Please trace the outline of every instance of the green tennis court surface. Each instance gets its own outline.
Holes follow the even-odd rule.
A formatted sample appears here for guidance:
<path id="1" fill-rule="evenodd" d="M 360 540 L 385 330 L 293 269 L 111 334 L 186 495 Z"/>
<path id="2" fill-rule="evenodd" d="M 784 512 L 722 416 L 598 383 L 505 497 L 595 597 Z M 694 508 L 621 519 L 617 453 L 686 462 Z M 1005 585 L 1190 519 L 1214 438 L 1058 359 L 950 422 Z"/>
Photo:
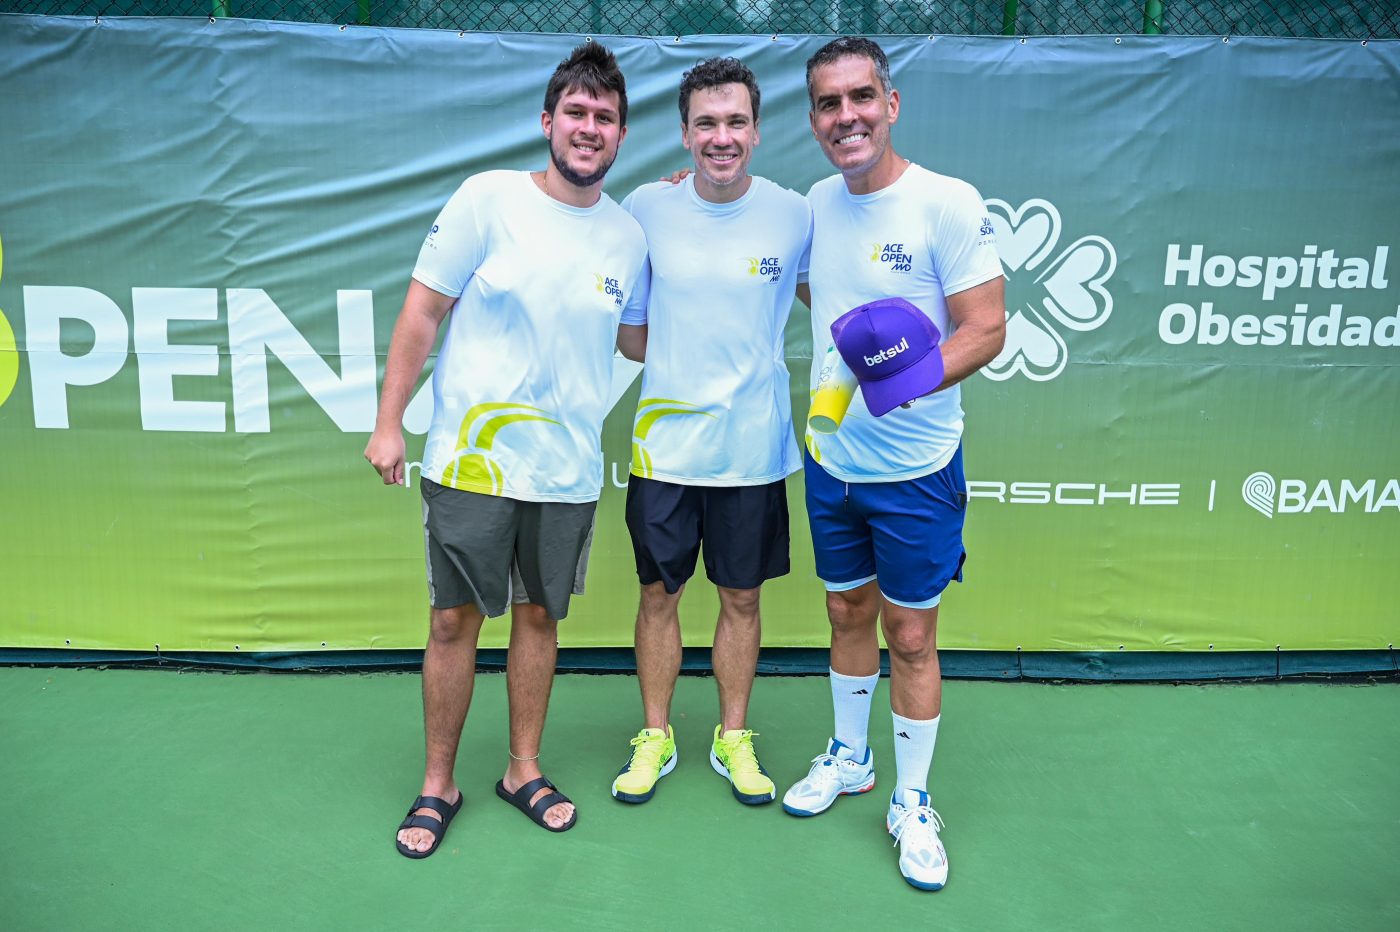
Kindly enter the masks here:
<path id="1" fill-rule="evenodd" d="M 545 833 L 492 794 L 505 757 L 504 677 L 481 675 L 456 774 L 467 801 L 436 856 L 416 863 L 396 854 L 391 838 L 421 778 L 421 726 L 417 675 L 221 675 L 163 671 L 0 668 L 0 930 L 40 929 L 693 928 L 1143 929 L 1400 930 L 1400 688 L 1394 685 L 1063 686 L 950 681 L 931 785 L 953 867 L 947 889 L 923 894 L 903 884 L 881 819 L 893 775 L 886 683 L 877 695 L 871 735 L 881 782 L 869 796 L 843 799 L 824 816 L 799 821 L 772 807 L 742 808 L 705 760 L 715 714 L 713 679 L 682 677 L 674 709 L 680 763 L 646 806 L 623 806 L 607 790 L 639 723 L 635 680 L 624 676 L 563 676 L 556 683 L 542 761 L 547 774 L 579 804 L 579 825 L 564 836 Z M 759 679 L 751 718 L 764 764 L 782 789 L 801 775 L 827 736 L 831 711 L 824 677 Z"/>

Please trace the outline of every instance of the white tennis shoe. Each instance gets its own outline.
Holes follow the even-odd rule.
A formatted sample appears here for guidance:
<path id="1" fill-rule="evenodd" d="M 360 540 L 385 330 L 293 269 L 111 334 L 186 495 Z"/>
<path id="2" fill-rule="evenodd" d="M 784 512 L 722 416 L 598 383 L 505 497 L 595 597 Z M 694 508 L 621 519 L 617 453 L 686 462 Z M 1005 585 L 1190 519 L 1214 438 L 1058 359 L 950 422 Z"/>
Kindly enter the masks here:
<path id="1" fill-rule="evenodd" d="M 826 751 L 812 759 L 812 765 L 807 775 L 788 790 L 783 799 L 783 810 L 794 816 L 804 817 L 816 815 L 828 809 L 839 796 L 863 794 L 874 788 L 875 782 L 872 753 L 868 746 L 862 759 L 855 759 L 852 749 L 832 737 Z"/>
<path id="2" fill-rule="evenodd" d="M 949 869 L 947 855 L 938 833 L 944 826 L 940 816 L 931 806 L 928 793 L 917 789 L 898 788 L 892 797 L 887 818 L 887 829 L 900 849 L 899 868 L 904 878 L 910 885 L 923 890 L 940 890 L 946 883 Z"/>

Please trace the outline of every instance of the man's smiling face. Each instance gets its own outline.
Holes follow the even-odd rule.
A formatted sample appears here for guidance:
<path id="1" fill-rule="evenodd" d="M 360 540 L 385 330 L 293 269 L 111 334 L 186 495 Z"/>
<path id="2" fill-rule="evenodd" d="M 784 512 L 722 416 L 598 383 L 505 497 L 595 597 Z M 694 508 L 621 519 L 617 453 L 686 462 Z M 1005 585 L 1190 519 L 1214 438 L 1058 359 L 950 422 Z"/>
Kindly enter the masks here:
<path id="1" fill-rule="evenodd" d="M 543 127 L 550 143 L 551 157 L 556 168 L 565 180 L 578 187 L 588 187 L 601 181 L 615 160 L 619 145 L 626 131 L 620 123 L 618 94 L 608 91 L 598 98 L 579 88 L 571 88 L 560 98 L 553 114 L 544 114 Z"/>
<path id="2" fill-rule="evenodd" d="M 848 55 L 814 69 L 811 76 L 812 96 L 811 126 L 814 136 L 833 165 L 850 180 L 868 173 L 880 163 L 890 149 L 890 128 L 898 118 L 899 96 L 897 91 L 886 92 L 878 76 L 875 64 L 871 59 L 858 55 Z"/>
<path id="3" fill-rule="evenodd" d="M 683 143 L 693 156 L 697 175 L 696 182 L 702 197 L 712 200 L 729 199 L 706 196 L 713 193 L 731 193 L 737 197 L 747 188 L 748 170 L 753 147 L 758 144 L 759 136 L 748 89 L 741 83 L 727 83 L 694 91 L 690 94 L 688 120 L 682 128 Z"/>

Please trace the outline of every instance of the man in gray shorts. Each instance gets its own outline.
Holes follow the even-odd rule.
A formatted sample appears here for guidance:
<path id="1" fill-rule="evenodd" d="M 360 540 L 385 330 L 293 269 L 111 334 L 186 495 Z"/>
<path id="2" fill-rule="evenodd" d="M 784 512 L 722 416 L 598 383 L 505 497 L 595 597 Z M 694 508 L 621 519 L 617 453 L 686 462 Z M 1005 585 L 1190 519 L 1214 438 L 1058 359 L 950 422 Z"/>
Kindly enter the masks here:
<path id="1" fill-rule="evenodd" d="M 422 788 L 396 834 L 396 849 L 406 857 L 425 858 L 437 849 L 463 800 L 452 773 L 472 690 L 477 642 L 484 619 L 512 611 L 507 680 L 510 724 L 509 761 L 495 792 L 549 831 L 566 831 L 577 821 L 573 805 L 540 771 L 538 757 L 557 654 L 557 620 L 566 616 L 571 593 L 580 592 L 594 512 L 604 478 L 600 434 L 607 407 L 614 343 L 639 360 L 645 343 L 645 326 L 619 326 L 619 320 L 644 320 L 626 304 L 630 294 L 646 292 L 645 239 L 637 223 L 602 191 L 602 182 L 626 133 L 627 89 L 613 55 L 596 42 L 579 46 L 555 71 L 547 87 L 541 123 L 552 156 L 544 172 L 488 171 L 468 178 L 443 208 L 422 246 L 387 359 L 376 428 L 364 454 L 387 485 L 404 482 L 403 413 L 444 318 L 450 321 L 433 373 L 434 413 L 423 458 L 422 489 L 431 619 L 422 671 L 427 763 Z"/>

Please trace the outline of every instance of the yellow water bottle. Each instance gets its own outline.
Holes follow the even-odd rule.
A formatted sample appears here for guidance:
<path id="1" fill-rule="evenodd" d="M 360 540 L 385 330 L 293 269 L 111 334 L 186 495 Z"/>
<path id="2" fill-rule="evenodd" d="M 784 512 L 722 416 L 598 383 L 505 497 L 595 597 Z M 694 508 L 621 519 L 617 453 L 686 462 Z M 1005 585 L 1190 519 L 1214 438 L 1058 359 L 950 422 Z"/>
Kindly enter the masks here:
<path id="1" fill-rule="evenodd" d="M 857 387 L 857 379 L 833 344 L 829 346 L 822 361 L 817 383 L 812 396 L 807 425 L 815 432 L 827 434 L 834 433 L 839 427 L 850 405 Z"/>

